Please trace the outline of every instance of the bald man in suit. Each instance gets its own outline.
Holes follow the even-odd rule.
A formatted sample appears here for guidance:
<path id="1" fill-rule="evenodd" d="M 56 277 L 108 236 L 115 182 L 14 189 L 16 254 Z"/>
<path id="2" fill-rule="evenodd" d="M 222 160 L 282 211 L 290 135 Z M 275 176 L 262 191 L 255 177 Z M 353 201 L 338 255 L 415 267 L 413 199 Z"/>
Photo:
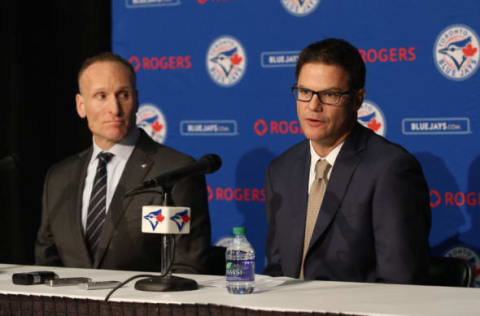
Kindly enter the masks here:
<path id="1" fill-rule="evenodd" d="M 142 205 L 163 205 L 162 195 L 153 193 L 124 197 L 126 193 L 139 185 L 145 180 L 174 169 L 194 163 L 194 159 L 169 147 L 157 143 L 135 126 L 135 116 L 138 106 L 135 72 L 131 65 L 120 56 L 109 53 L 102 53 L 85 61 L 78 74 L 79 92 L 76 97 L 76 106 L 79 116 L 86 119 L 93 136 L 93 146 L 51 167 L 46 177 L 44 186 L 42 219 L 35 246 L 36 264 L 86 268 L 156 271 L 161 271 L 161 241 L 159 235 L 141 233 Z M 211 237 L 205 176 L 192 176 L 179 181 L 173 188 L 169 205 L 191 207 L 191 234 L 177 235 L 173 272 L 208 273 L 208 252 Z M 90 242 L 89 229 L 92 225 L 88 215 L 90 202 L 93 198 L 95 171 L 100 163 L 99 152 L 110 157 L 106 165 L 106 191 L 104 203 L 105 212 L 101 212 L 103 222 L 95 232 L 95 242 Z"/>

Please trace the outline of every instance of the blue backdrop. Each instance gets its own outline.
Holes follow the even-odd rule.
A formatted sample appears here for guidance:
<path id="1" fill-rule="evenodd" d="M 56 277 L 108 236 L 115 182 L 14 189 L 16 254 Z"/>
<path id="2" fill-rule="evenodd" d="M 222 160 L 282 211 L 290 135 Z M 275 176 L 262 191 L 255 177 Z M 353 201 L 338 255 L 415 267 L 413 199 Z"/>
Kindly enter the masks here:
<path id="1" fill-rule="evenodd" d="M 430 241 L 433 255 L 466 257 L 480 271 L 480 151 L 476 134 L 480 123 L 480 83 L 479 64 L 480 0 L 446 0 L 438 1 L 392 0 L 116 0 L 112 2 L 113 14 L 113 50 L 131 62 L 137 71 L 141 105 L 137 121 L 154 139 L 199 158 L 207 153 L 216 153 L 223 158 L 223 166 L 218 172 L 207 176 L 214 243 L 227 241 L 235 225 L 247 226 L 247 235 L 257 252 L 257 273 L 263 269 L 266 226 L 264 211 L 264 172 L 269 161 L 289 147 L 305 138 L 297 122 L 295 102 L 289 89 L 295 82 L 294 67 L 299 51 L 310 43 L 329 37 L 345 38 L 358 48 L 367 65 L 366 99 L 359 112 L 359 121 L 389 139 L 404 146 L 417 157 L 423 166 L 430 189 L 433 223 Z M 480 285 L 480 272 L 476 276 Z"/>

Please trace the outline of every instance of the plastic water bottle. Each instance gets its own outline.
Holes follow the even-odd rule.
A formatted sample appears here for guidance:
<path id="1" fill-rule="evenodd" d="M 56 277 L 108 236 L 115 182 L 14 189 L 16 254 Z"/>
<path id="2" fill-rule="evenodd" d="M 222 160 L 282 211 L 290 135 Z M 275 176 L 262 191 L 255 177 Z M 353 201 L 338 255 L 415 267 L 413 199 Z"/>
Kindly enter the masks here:
<path id="1" fill-rule="evenodd" d="M 233 230 L 234 237 L 230 245 L 226 251 L 226 285 L 229 293 L 238 294 L 248 294 L 253 292 L 255 284 L 255 252 L 251 245 L 245 237 L 246 227 L 234 227 Z"/>

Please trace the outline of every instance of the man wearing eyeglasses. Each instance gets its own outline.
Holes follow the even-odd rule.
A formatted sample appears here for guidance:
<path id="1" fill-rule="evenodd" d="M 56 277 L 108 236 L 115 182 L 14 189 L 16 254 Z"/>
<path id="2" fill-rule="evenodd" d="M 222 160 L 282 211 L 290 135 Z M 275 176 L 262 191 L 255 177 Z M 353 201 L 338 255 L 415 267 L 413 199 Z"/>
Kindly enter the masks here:
<path id="1" fill-rule="evenodd" d="M 424 283 L 429 262 L 429 248 L 428 239 L 431 223 L 428 188 L 420 165 L 416 159 L 402 147 L 387 140 L 357 123 L 357 112 L 365 96 L 365 65 L 357 49 L 347 42 L 339 39 L 327 39 L 309 45 L 300 53 L 296 68 L 297 82 L 291 90 L 296 101 L 298 119 L 307 139 L 289 149 L 270 163 L 265 176 L 266 212 L 269 227 L 266 242 L 267 264 L 265 274 L 307 279 L 365 282 Z"/>

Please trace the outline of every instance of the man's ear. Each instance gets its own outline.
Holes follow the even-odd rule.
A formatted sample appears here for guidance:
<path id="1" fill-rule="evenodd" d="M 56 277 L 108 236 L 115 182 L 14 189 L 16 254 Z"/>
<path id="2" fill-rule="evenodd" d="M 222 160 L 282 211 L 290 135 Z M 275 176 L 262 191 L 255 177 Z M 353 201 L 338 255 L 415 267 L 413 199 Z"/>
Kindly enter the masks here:
<path id="1" fill-rule="evenodd" d="M 86 113 L 85 104 L 83 96 L 79 93 L 77 93 L 75 98 L 76 104 L 76 109 L 78 114 L 81 118 L 85 118 L 86 117 Z"/>
<path id="2" fill-rule="evenodd" d="M 137 112 L 139 107 L 139 103 L 138 96 L 139 98 L 139 93 L 137 89 L 135 89 L 135 101 L 136 107 L 135 112 Z"/>
<path id="3" fill-rule="evenodd" d="M 362 104 L 366 94 L 366 90 L 365 89 L 361 89 L 357 91 L 354 96 L 355 100 L 354 101 L 354 109 L 356 112 L 360 108 Z"/>

